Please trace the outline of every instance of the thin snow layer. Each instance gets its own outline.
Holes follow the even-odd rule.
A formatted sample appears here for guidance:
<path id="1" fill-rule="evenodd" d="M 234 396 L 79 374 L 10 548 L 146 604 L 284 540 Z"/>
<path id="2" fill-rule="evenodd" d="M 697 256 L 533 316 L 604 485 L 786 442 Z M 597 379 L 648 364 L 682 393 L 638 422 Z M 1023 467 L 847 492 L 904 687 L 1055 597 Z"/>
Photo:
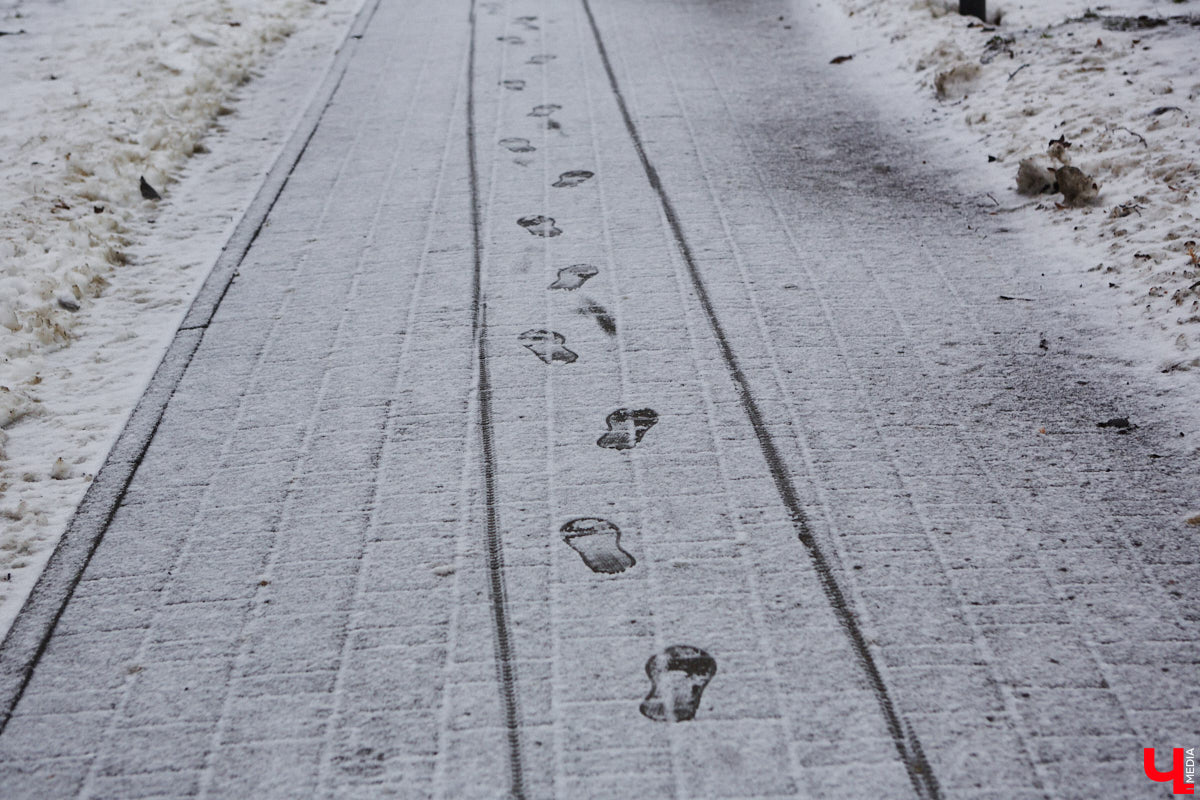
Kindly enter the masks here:
<path id="1" fill-rule="evenodd" d="M 133 0 L 66 0 L 50 3 L 0 2 L 0 66 L 0 102 L 6 113 L 0 132 L 0 462 L 0 637 L 14 617 L 155 368 L 196 291 L 315 90 L 362 0 L 169 0 L 149 4 Z M 164 199 L 145 200 L 139 187 L 142 176 Z"/>
<path id="2" fill-rule="evenodd" d="M 925 122 L 959 130 L 972 166 L 996 188 L 988 197 L 1000 213 L 1038 214 L 1058 231 L 1059 242 L 1087 246 L 1092 274 L 1079 279 L 1098 292 L 1125 292 L 1109 303 L 1122 306 L 1122 317 L 1136 316 L 1159 370 L 1182 370 L 1200 365 L 1200 273 L 1196 194 L 1200 186 L 1200 131 L 1197 127 L 1200 92 L 1200 4 L 1175 0 L 1114 0 L 1090 10 L 1088 0 L 1057 0 L 1051 3 L 989 1 L 987 26 L 957 14 L 957 0 L 832 0 L 849 17 L 854 33 L 845 40 L 866 46 L 857 55 L 893 60 L 908 72 L 911 85 L 935 108 Z M 1018 168 L 1027 159 L 1027 178 L 1035 168 L 1050 176 L 1045 193 L 1031 195 L 1017 193 Z M 1090 178 L 1074 204 L 1054 184 L 1078 184 L 1081 176 L 1071 171 L 1055 174 L 1071 165 Z"/>

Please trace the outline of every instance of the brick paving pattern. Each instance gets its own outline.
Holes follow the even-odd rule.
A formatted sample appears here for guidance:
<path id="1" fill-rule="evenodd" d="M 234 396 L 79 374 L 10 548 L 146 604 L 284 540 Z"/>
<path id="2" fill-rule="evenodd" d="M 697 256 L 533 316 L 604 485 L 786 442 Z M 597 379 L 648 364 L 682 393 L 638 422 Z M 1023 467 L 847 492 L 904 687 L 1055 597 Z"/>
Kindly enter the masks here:
<path id="1" fill-rule="evenodd" d="M 1082 360 L 1093 333 L 997 219 L 942 196 L 914 146 L 884 128 L 826 69 L 775 22 L 786 3 L 595 0 L 591 8 L 624 100 L 688 244 L 708 296 L 699 296 L 670 220 L 627 131 L 584 3 L 539 0 L 469 4 L 384 0 L 315 135 L 213 319 L 128 490 L 0 739 L 0 793 L 6 797 L 669 798 L 1151 798 L 1165 793 L 1141 774 L 1141 747 L 1195 746 L 1198 736 L 1197 551 L 1185 527 L 1193 468 L 1161 443 L 1172 434 L 1111 360 Z M 882 700 L 763 457 L 768 435 L 882 680 Z M 489 391 L 478 392 L 471 204 L 477 202 Z M 503 598 L 496 599 L 480 441 L 485 416 L 495 464 L 492 508 L 502 543 Z M 719 321 L 765 422 L 757 435 L 708 314 Z M 716 667 L 680 689 L 681 659 L 653 658 L 681 645 L 707 653 Z M 614 421 L 617 447 L 599 446 L 617 410 L 656 412 L 640 439 Z M 651 720 L 642 710 L 654 678 L 672 713 L 686 707 L 692 721 Z M 897 743 L 919 743 L 933 777 L 917 780 Z M 1095 427 L 1118 413 L 1148 420 L 1133 436 Z M 548 288 L 573 264 L 589 277 L 576 289 Z M 500 636 L 512 657 L 509 693 L 496 663 Z M 465 153 L 472 122 L 479 173 L 472 179 Z M 997 300 L 1024 291 L 1046 300 L 1028 304 Z"/>

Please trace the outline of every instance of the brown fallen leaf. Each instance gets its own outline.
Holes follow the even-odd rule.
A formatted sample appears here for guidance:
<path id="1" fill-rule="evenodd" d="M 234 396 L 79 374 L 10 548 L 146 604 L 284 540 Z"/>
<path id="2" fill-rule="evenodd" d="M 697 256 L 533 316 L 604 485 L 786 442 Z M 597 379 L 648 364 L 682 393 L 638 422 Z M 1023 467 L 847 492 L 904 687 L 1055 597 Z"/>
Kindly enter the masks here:
<path id="1" fill-rule="evenodd" d="M 1196 515 L 1186 520 L 1187 524 L 1193 526 L 1200 526 L 1200 515 Z"/>
<path id="2" fill-rule="evenodd" d="M 855 56 L 851 55 L 843 55 L 834 57 L 829 63 L 832 64 L 840 64 L 851 60 Z"/>

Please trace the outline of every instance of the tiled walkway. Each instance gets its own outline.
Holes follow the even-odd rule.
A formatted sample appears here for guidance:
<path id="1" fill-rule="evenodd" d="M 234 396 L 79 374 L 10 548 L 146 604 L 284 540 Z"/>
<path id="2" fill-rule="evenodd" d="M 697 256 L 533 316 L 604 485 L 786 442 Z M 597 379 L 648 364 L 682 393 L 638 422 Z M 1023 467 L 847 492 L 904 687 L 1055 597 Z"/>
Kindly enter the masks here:
<path id="1" fill-rule="evenodd" d="M 1091 330 L 1002 221 L 954 201 L 919 157 L 812 54 L 815 36 L 778 0 L 517 0 L 487 3 L 383 0 L 314 136 L 210 324 L 123 499 L 0 738 L 0 796 L 15 798 L 784 798 L 1152 798 L 1165 790 L 1141 776 L 1141 747 L 1193 746 L 1200 739 L 1197 550 L 1185 524 L 1196 470 L 1162 444 L 1171 433 L 1102 351 L 1088 353 Z M 1143 422 L 1128 436 L 1095 424 L 1118 415 Z"/>

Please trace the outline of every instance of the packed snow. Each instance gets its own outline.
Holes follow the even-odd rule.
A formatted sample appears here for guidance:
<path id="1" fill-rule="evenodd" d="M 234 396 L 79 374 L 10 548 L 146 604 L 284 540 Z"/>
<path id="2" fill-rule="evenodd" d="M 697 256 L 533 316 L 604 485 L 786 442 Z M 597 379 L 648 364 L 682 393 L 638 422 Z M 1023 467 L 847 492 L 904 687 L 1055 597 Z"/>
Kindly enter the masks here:
<path id="1" fill-rule="evenodd" d="M 1116 0 L 1100 6 L 1077 0 L 1047 3 L 988 0 L 987 23 L 957 14 L 958 0 L 831 0 L 837 11 L 824 4 L 829 25 L 842 27 L 840 62 L 868 72 L 899 69 L 907 77 L 906 114 L 914 115 L 960 149 L 946 160 L 962 167 L 970 184 L 996 212 L 1050 229 L 1047 238 L 1089 254 L 1091 274 L 1077 276 L 1085 294 L 1111 293 L 1101 304 L 1112 305 L 1132 352 L 1138 351 L 1160 371 L 1174 372 L 1200 366 L 1200 265 L 1196 194 L 1200 184 L 1200 130 L 1196 126 L 1200 88 L 1200 7 L 1187 0 Z"/>
<path id="2" fill-rule="evenodd" d="M 0 633 L 15 615 L 137 400 L 225 240 L 316 89 L 362 0 L 173 0 L 148 4 L 132 0 L 0 0 L 0 101 L 6 112 L 0 131 L 0 441 Z"/>

